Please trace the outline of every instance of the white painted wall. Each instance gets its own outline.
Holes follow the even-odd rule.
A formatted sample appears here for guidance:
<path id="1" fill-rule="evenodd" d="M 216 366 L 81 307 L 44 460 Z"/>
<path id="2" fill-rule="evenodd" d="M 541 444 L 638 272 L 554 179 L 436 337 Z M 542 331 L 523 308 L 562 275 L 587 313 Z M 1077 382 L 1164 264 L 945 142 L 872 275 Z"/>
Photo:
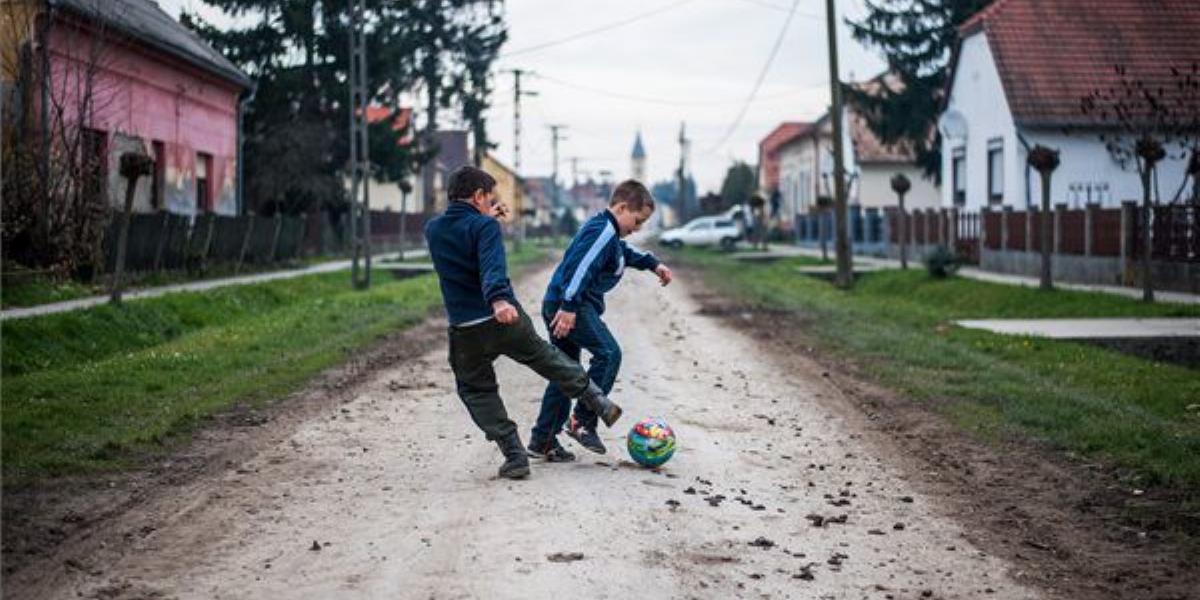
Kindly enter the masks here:
<path id="1" fill-rule="evenodd" d="M 881 208 L 897 206 L 896 196 L 891 187 L 891 178 L 897 173 L 906 174 L 913 186 L 905 198 L 906 209 L 922 209 L 938 207 L 942 202 L 940 189 L 934 184 L 933 180 L 924 178 L 921 169 L 915 165 L 898 163 L 868 163 L 860 166 L 860 176 L 859 199 L 863 208 Z"/>
<path id="2" fill-rule="evenodd" d="M 1031 203 L 1040 203 L 1040 179 L 1036 172 L 1026 169 L 1027 152 L 1021 138 L 1030 148 L 1040 144 L 1060 151 L 1060 165 L 1052 178 L 1052 202 L 1080 206 L 1088 200 L 1086 191 L 1073 191 L 1071 186 L 1084 187 L 1089 183 L 1093 186 L 1092 200 L 1107 206 L 1117 206 L 1122 200 L 1140 200 L 1142 193 L 1135 165 L 1129 164 L 1124 169 L 1111 157 L 1097 131 L 1085 131 L 1069 134 L 1056 130 L 1023 130 L 1018 134 L 985 33 L 979 32 L 963 40 L 947 109 L 938 123 L 943 135 L 941 205 L 953 206 L 952 162 L 955 148 L 966 148 L 966 210 L 978 210 L 987 203 L 987 155 L 990 142 L 998 139 L 1004 147 L 1004 183 L 1003 204 L 1021 210 Z M 1185 159 L 1176 158 L 1159 164 L 1158 193 L 1163 201 L 1169 202 L 1184 181 Z M 1179 147 L 1172 147 L 1172 154 L 1180 155 Z M 1107 185 L 1107 192 L 1095 191 Z"/>
<path id="3" fill-rule="evenodd" d="M 989 142 L 998 139 L 1003 146 L 1004 164 L 1004 188 L 1003 203 L 1018 207 L 1025 206 L 1024 181 L 1024 152 L 1020 146 L 1015 125 L 985 33 L 979 32 L 963 40 L 947 109 L 939 124 L 943 137 L 941 203 L 943 207 L 952 207 L 954 190 L 952 174 L 952 161 L 955 149 L 966 148 L 966 210 L 979 210 L 987 201 L 987 157 Z M 966 126 L 960 129 L 954 126 L 956 120 Z"/>

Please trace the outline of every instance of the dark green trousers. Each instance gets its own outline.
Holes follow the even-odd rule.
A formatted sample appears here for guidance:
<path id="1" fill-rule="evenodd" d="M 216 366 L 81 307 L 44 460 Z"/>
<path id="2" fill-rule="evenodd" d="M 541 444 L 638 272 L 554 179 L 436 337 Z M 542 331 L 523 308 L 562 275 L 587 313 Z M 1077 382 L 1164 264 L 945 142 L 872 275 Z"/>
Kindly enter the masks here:
<path id="1" fill-rule="evenodd" d="M 530 368 L 549 381 L 557 384 L 569 398 L 578 397 L 587 389 L 589 382 L 586 372 L 578 362 L 572 360 L 537 334 L 529 317 L 522 309 L 518 309 L 520 317 L 516 323 L 504 325 L 493 320 L 463 328 L 453 327 L 449 328 L 449 361 L 455 375 L 457 392 L 476 425 L 493 441 L 503 438 L 517 431 L 516 425 L 508 416 L 499 391 L 493 364 L 500 355 L 506 356 Z"/>

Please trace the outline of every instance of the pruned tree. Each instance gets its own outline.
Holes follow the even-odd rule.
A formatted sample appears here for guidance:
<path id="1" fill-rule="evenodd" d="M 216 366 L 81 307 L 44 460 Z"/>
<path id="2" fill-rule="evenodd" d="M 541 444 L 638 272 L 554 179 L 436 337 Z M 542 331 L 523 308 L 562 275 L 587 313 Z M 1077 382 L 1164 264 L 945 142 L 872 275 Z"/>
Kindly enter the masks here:
<path id="1" fill-rule="evenodd" d="M 1152 247 L 1151 228 L 1153 204 L 1163 201 L 1157 185 L 1157 167 L 1164 160 L 1194 160 L 1200 145 L 1200 63 L 1194 63 L 1188 67 L 1171 66 L 1164 69 L 1167 75 L 1155 73 L 1130 74 L 1126 66 L 1114 66 L 1115 80 L 1113 85 L 1096 89 L 1080 100 L 1080 111 L 1104 129 L 1100 136 L 1113 159 L 1124 169 L 1133 166 L 1139 176 L 1143 191 L 1139 231 L 1143 244 L 1141 262 L 1144 301 L 1153 301 L 1153 282 L 1150 268 Z M 1196 174 L 1185 168 L 1184 180 L 1171 202 L 1180 200 L 1189 178 L 1195 180 Z"/>

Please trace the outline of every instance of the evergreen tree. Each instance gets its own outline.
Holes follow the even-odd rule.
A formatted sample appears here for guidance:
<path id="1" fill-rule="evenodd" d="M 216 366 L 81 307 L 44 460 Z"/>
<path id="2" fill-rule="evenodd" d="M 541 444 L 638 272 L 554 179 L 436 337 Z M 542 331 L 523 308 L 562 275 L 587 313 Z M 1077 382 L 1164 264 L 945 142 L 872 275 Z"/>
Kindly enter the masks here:
<path id="1" fill-rule="evenodd" d="M 736 161 L 728 170 L 721 186 L 720 196 L 725 206 L 730 206 L 748 203 L 757 186 L 756 178 L 754 169 L 745 162 Z"/>
<path id="2" fill-rule="evenodd" d="M 866 0 L 867 15 L 859 22 L 848 21 L 855 40 L 880 50 L 888 62 L 889 69 L 900 79 L 894 90 L 885 85 L 870 93 L 862 89 L 847 88 L 847 98 L 862 111 L 871 130 L 886 144 L 906 143 L 916 150 L 916 162 L 929 176 L 938 177 L 941 158 L 940 149 L 941 141 L 935 127 L 948 74 L 947 69 L 951 53 L 958 39 L 958 27 L 988 4 L 991 0 Z"/>
<path id="3" fill-rule="evenodd" d="M 346 201 L 343 181 L 348 154 L 348 49 L 349 0 L 202 0 L 234 16 L 256 17 L 255 24 L 240 29 L 220 30 L 187 13 L 180 19 L 256 80 L 258 88 L 245 116 L 245 174 L 248 203 L 258 211 L 282 210 L 293 214 L 322 206 L 335 212 L 343 211 Z M 489 8 L 485 27 L 481 28 L 477 0 L 425 0 L 421 1 L 365 0 L 363 18 L 367 50 L 368 98 L 398 114 L 400 94 L 430 81 L 430 73 L 436 73 L 437 106 L 447 106 L 454 98 L 455 80 L 442 77 L 447 70 L 463 67 L 468 48 L 491 49 L 468 70 L 487 72 L 504 40 L 504 24 Z M 413 127 L 411 118 L 405 128 L 394 128 L 392 118 L 371 124 L 371 160 L 376 178 L 399 182 L 432 158 L 436 149 L 423 137 L 410 144 L 398 143 Z M 481 85 L 474 90 L 474 101 L 485 106 L 491 89 Z M 436 122 L 436 108 L 430 118 Z"/>

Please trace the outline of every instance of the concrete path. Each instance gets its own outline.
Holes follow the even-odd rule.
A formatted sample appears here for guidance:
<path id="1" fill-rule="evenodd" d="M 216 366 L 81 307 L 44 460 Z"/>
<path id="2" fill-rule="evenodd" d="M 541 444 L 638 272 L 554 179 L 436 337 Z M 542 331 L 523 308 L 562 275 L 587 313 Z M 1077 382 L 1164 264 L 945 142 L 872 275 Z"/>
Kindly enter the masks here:
<path id="1" fill-rule="evenodd" d="M 988 282 L 1029 287 L 1038 287 L 1039 278 L 985 271 L 974 267 L 966 267 L 957 271 L 960 276 Z M 1088 292 L 1104 293 L 1138 299 L 1142 298 L 1142 290 L 1138 288 L 1120 286 L 1056 282 L 1055 287 L 1059 289 Z M 801 256 L 820 257 L 820 249 L 781 244 L 773 244 L 768 253 L 756 253 L 761 257 L 769 256 L 773 258 Z M 1155 296 L 1157 302 L 1185 304 L 1200 304 L 1200 295 L 1180 292 L 1156 291 Z M 898 260 L 855 255 L 854 259 L 855 265 L 876 265 L 898 269 L 900 264 Z M 920 261 L 912 260 L 909 268 L 923 268 Z M 749 252 L 739 252 L 737 256 L 748 256 L 754 254 Z M 832 249 L 828 255 L 832 258 L 833 254 Z"/>
<path id="2" fill-rule="evenodd" d="M 122 300 L 127 302 L 156 297 L 172 293 L 205 291 L 229 286 L 251 284 L 345 270 L 351 268 L 351 261 L 346 260 L 319 264 L 304 268 L 190 282 L 151 288 L 125 291 Z M 107 294 L 90 297 L 29 307 L 14 308 L 0 311 L 0 321 L 4 321 L 86 309 L 107 303 L 110 298 Z M 427 256 L 427 251 L 423 250 L 405 251 L 405 258 L 411 258 Z"/>
<path id="3" fill-rule="evenodd" d="M 1012 335 L 1025 335 L 1058 339 L 1117 339 L 1140 338 L 1200 338 L 1200 318 L 1095 318 L 1091 319 L 1021 319 L 965 320 L 955 322 L 960 326 L 975 329 L 982 329 L 996 333 Z"/>

